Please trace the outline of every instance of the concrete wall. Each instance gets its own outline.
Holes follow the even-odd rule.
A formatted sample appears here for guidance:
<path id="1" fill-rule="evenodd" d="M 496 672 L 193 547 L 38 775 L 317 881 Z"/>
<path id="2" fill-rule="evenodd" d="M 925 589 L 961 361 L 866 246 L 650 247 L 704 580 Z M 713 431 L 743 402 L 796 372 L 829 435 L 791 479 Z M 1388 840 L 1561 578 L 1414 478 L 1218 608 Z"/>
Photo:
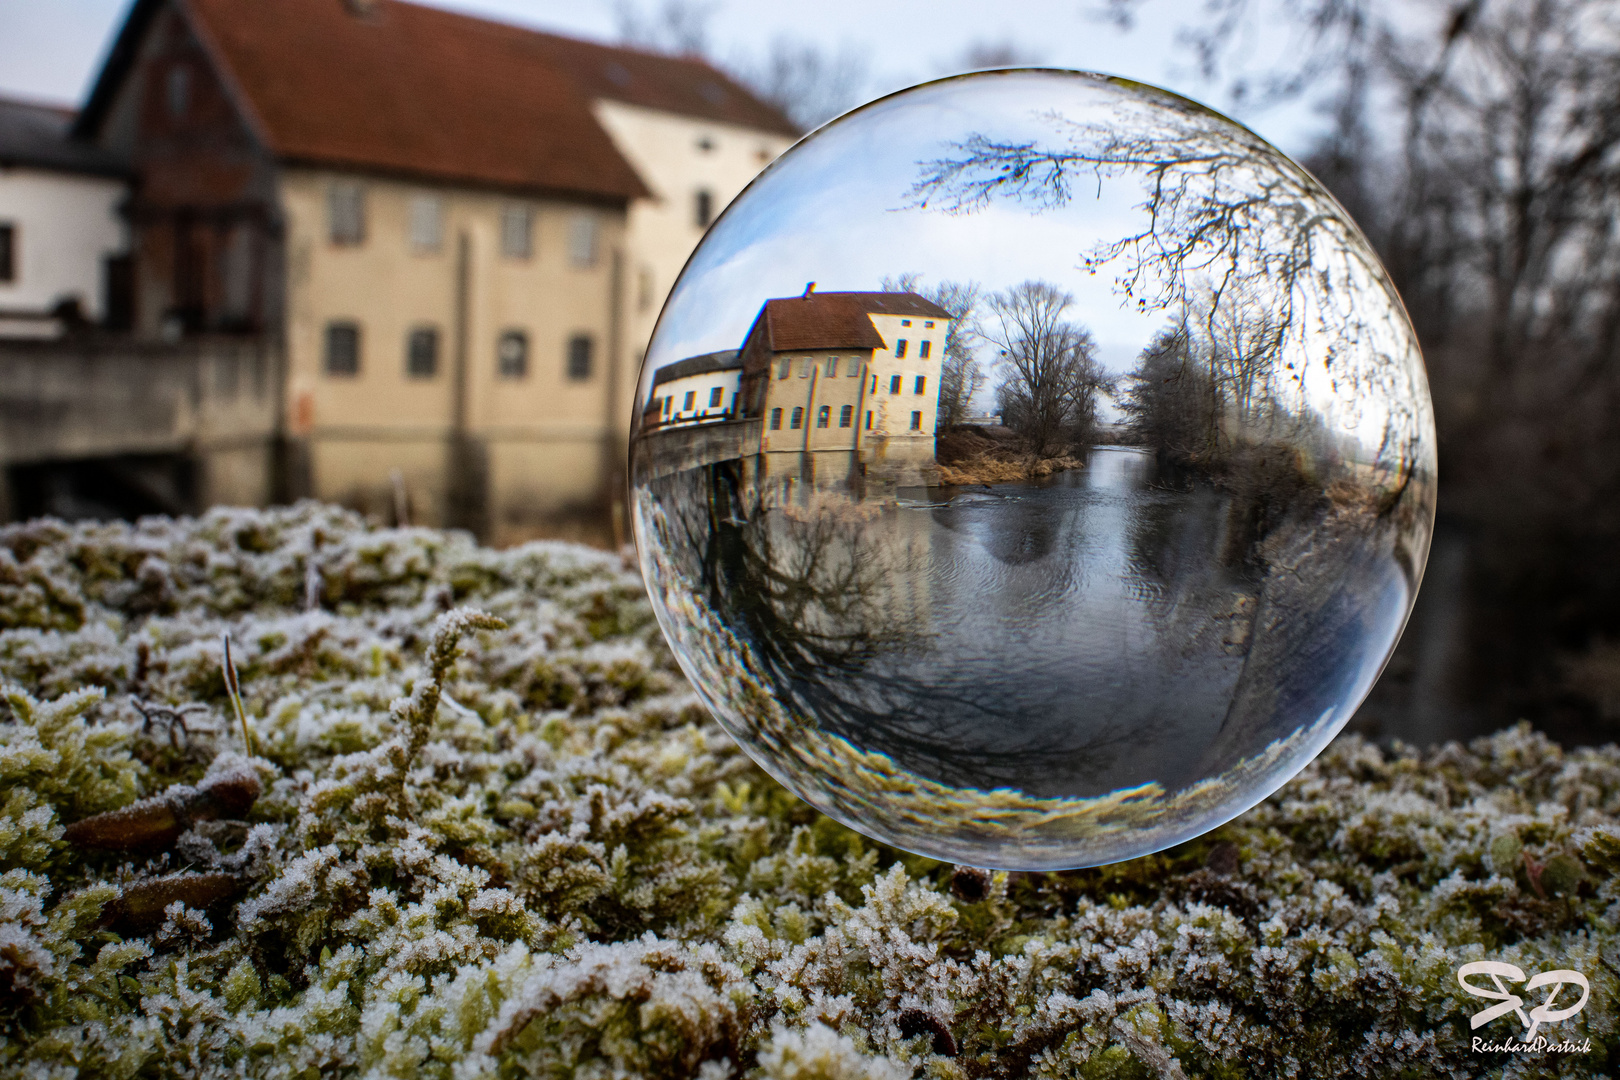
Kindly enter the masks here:
<path id="1" fill-rule="evenodd" d="M 0 169 L 0 222 L 15 226 L 16 279 L 0 283 L 0 310 L 45 311 L 62 299 L 77 298 L 87 316 L 97 320 L 104 315 L 103 267 L 106 257 L 127 251 L 126 230 L 117 209 L 126 192 L 123 181 L 20 167 Z"/>
<path id="2" fill-rule="evenodd" d="M 272 496 L 277 402 L 276 356 L 270 347 L 253 339 L 195 338 L 174 347 L 94 334 L 48 342 L 0 341 L 0 467 L 26 468 L 97 459 L 180 458 L 195 475 L 194 509 L 213 504 L 264 505 Z"/>

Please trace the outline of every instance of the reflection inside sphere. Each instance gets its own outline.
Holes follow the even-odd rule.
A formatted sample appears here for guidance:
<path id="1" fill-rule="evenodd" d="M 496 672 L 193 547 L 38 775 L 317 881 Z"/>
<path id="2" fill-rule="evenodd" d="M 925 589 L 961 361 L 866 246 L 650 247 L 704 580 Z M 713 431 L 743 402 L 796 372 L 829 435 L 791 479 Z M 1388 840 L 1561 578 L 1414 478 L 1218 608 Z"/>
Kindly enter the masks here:
<path id="1" fill-rule="evenodd" d="M 767 771 L 821 809 L 873 837 L 941 859 L 1006 868 L 1067 868 L 1131 858 L 1195 836 L 1253 805 L 1299 770 L 1349 720 L 1395 645 L 1420 579 L 1433 517 L 1433 425 L 1421 358 L 1393 287 L 1354 224 L 1309 175 L 1234 122 L 1160 90 L 1078 73 L 1021 70 L 961 77 L 899 93 L 834 122 L 786 153 L 715 223 L 676 284 L 645 359 L 631 450 L 636 541 L 657 614 L 683 668 L 723 725 Z"/>

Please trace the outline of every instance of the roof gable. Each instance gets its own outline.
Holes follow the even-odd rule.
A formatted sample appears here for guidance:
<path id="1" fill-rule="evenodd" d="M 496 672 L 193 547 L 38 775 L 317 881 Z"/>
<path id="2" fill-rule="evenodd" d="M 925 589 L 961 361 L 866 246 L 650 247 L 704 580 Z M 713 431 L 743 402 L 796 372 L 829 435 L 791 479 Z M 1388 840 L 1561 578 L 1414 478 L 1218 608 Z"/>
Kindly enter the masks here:
<path id="1" fill-rule="evenodd" d="M 701 58 L 667 55 L 585 41 L 532 31 L 529 46 L 560 71 L 566 72 L 586 95 L 697 118 L 752 128 L 795 139 L 802 133 L 781 110 L 767 103 Z"/>

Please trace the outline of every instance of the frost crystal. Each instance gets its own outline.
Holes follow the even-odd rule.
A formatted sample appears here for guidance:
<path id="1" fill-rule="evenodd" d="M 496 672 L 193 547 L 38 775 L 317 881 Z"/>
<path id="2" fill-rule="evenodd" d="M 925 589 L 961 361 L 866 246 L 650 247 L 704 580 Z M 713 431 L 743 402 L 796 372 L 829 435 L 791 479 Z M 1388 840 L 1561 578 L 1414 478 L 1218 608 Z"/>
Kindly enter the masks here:
<path id="1" fill-rule="evenodd" d="M 700 708 L 665 652 L 638 583 L 615 557 L 556 543 L 490 552 L 458 534 L 371 528 L 345 511 L 307 504 L 279 512 L 216 511 L 198 520 L 70 527 L 46 521 L 0 530 L 0 1073 L 27 1076 L 752 1077 L 756 1078 L 1606 1076 L 1617 1071 L 1615 918 L 1620 917 L 1620 750 L 1564 752 L 1523 728 L 1423 756 L 1343 738 L 1274 797 L 1213 835 L 1130 863 L 1066 874 L 1012 875 L 937 864 L 872 844 L 797 802 L 751 764 Z M 1592 1004 L 1543 1032 L 1593 1047 L 1585 1054 L 1474 1054 L 1467 1019 L 1483 1005 L 1456 984 L 1458 965 L 1484 958 L 1587 975 Z M 248 757 L 221 669 L 228 632 L 255 756 Z M 306 605 L 308 552 L 319 548 L 318 604 Z M 1523 1036 L 1508 1019 L 1486 1028 L 1497 1039 Z"/>

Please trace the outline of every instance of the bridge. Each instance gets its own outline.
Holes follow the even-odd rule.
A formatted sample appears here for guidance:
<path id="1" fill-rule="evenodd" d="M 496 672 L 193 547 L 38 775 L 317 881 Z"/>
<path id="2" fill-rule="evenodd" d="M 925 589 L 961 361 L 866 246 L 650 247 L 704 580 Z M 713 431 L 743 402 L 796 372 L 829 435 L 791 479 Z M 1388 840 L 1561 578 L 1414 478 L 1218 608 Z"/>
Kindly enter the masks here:
<path id="1" fill-rule="evenodd" d="M 194 513 L 213 503 L 264 505 L 274 493 L 280 409 L 279 353 L 262 339 L 221 336 L 188 339 L 174 344 L 138 341 L 126 336 L 87 331 L 52 340 L 0 340 L 0 522 L 47 514 L 69 517 L 134 517 L 146 513 Z"/>

